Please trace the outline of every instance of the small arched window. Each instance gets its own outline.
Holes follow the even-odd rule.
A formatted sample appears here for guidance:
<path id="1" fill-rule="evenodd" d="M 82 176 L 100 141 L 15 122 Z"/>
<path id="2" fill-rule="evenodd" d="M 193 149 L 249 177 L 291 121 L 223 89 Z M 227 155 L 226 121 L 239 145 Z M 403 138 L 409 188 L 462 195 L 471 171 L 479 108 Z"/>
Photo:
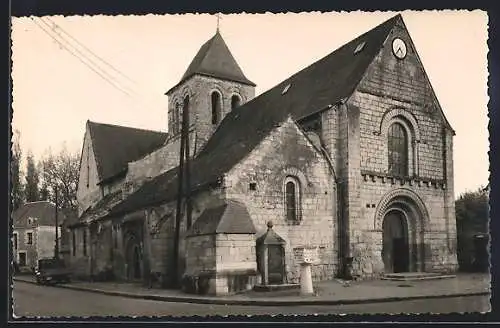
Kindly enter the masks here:
<path id="1" fill-rule="evenodd" d="M 173 134 L 177 134 L 179 132 L 180 118 L 180 105 L 179 103 L 175 103 L 174 105 L 172 123 L 172 130 Z"/>
<path id="2" fill-rule="evenodd" d="M 237 95 L 233 95 L 231 99 L 231 108 L 232 110 L 240 106 L 241 104 L 241 98 Z"/>
<path id="3" fill-rule="evenodd" d="M 286 219 L 294 223 L 298 223 L 300 220 L 300 185 L 297 179 L 292 177 L 287 177 L 285 180 L 284 190 L 285 192 L 285 203 Z"/>
<path id="4" fill-rule="evenodd" d="M 389 127 L 388 136 L 388 156 L 389 174 L 397 176 L 408 176 L 408 135 L 406 130 L 401 123 L 394 123 Z"/>
<path id="5" fill-rule="evenodd" d="M 189 123 L 189 121 L 187 116 L 185 115 L 189 115 L 189 104 L 190 100 L 188 94 L 184 99 L 183 103 L 182 112 L 180 116 L 180 125 L 181 133 L 183 128 L 184 123 L 185 119 L 188 125 Z M 189 128 L 187 125 L 186 128 Z"/>
<path id="6" fill-rule="evenodd" d="M 212 124 L 218 124 L 220 120 L 221 116 L 221 98 L 220 94 L 216 91 L 215 91 L 211 93 L 211 98 L 212 118 Z"/>

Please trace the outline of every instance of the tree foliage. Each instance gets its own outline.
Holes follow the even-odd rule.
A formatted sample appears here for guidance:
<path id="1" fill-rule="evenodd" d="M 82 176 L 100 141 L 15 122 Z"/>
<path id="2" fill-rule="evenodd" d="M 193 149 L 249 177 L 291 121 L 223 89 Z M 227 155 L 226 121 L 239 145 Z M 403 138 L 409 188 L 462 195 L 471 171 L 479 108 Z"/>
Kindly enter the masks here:
<path id="1" fill-rule="evenodd" d="M 26 170 L 25 198 L 26 202 L 34 202 L 40 200 L 39 193 L 39 176 L 34 157 L 32 153 L 29 151 L 26 160 L 27 163 Z"/>
<path id="2" fill-rule="evenodd" d="M 54 155 L 50 149 L 40 162 L 42 178 L 42 189 L 48 199 L 55 203 L 55 194 L 56 188 L 58 193 L 58 207 L 70 210 L 75 210 L 77 207 L 77 201 L 76 196 L 79 173 L 79 155 L 77 152 L 73 153 L 69 152 L 64 144 L 62 150 Z"/>
<path id="3" fill-rule="evenodd" d="M 21 163 L 22 153 L 20 145 L 20 133 L 17 129 L 12 136 L 11 161 L 10 165 L 11 173 L 11 198 L 13 210 L 17 210 L 23 202 L 23 185 L 21 177 L 22 176 L 21 167 Z"/>
<path id="4" fill-rule="evenodd" d="M 457 225 L 459 232 L 467 232 L 465 231 L 488 233 L 489 207 L 489 200 L 488 193 L 483 188 L 479 188 L 478 190 L 461 194 L 459 198 L 455 202 Z"/>

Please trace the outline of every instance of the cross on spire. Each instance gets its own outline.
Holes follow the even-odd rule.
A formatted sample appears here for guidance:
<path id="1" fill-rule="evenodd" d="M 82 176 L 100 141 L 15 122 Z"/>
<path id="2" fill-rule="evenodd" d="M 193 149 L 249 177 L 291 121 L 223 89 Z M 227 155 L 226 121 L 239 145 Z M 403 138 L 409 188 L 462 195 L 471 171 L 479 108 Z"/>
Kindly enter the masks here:
<path id="1" fill-rule="evenodd" d="M 216 14 L 217 18 L 217 31 L 219 31 L 220 24 L 221 14 L 219 13 Z"/>

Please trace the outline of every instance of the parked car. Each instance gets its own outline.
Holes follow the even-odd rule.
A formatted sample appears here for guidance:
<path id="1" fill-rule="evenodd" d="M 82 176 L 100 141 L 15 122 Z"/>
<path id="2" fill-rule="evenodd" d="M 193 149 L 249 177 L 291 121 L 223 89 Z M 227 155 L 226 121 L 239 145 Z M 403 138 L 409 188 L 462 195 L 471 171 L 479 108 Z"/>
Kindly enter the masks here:
<path id="1" fill-rule="evenodd" d="M 59 259 L 51 258 L 39 259 L 35 271 L 35 275 L 37 283 L 42 284 L 46 284 L 67 283 L 71 281 L 71 271 L 65 265 L 64 261 Z"/>

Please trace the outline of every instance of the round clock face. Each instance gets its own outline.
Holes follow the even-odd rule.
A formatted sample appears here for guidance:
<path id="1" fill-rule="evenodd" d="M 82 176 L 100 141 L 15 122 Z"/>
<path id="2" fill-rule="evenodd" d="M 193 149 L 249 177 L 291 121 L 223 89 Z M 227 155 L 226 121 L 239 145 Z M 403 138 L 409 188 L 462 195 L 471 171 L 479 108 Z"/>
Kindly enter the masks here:
<path id="1" fill-rule="evenodd" d="M 394 54 L 398 59 L 402 59 L 406 57 L 407 52 L 407 48 L 405 43 L 402 39 L 398 38 L 396 38 L 395 40 L 394 38 L 392 45 L 392 49 Z"/>

